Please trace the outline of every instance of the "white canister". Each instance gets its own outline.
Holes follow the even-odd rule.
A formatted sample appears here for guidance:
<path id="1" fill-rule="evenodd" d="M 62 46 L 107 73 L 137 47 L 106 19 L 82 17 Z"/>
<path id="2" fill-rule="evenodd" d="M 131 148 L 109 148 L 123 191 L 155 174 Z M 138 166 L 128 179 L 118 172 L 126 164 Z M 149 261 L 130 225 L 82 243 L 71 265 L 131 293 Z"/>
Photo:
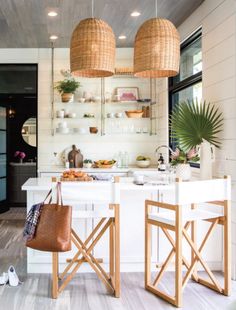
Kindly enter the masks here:
<path id="1" fill-rule="evenodd" d="M 64 110 L 61 110 L 57 111 L 57 117 L 60 118 L 64 118 L 65 116 L 65 111 Z"/>
<path id="2" fill-rule="evenodd" d="M 144 183 L 144 175 L 141 175 L 138 174 L 134 175 L 134 183 L 138 185 L 143 185 Z"/>

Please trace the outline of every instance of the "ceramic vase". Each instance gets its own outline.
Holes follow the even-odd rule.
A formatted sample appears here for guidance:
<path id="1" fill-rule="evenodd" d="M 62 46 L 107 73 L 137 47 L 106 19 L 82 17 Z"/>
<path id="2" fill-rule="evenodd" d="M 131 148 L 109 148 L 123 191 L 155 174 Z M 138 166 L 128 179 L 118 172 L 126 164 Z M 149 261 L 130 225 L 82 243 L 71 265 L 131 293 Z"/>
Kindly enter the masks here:
<path id="1" fill-rule="evenodd" d="M 191 168 L 189 164 L 178 164 L 176 167 L 176 177 L 182 179 L 180 180 L 186 181 L 190 180 L 191 176 Z"/>
<path id="2" fill-rule="evenodd" d="M 207 179 L 212 179 L 212 172 L 213 154 L 212 147 L 210 143 L 205 140 L 201 143 L 200 148 L 200 177 L 202 180 Z"/>

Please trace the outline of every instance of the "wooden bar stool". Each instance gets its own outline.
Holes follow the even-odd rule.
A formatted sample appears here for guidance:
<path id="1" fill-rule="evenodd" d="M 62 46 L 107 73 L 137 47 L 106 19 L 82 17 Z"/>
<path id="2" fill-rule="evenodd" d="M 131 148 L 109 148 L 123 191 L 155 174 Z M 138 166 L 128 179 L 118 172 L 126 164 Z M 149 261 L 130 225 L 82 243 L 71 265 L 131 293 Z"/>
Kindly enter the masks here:
<path id="1" fill-rule="evenodd" d="M 67 265 L 63 272 L 59 274 L 59 258 L 58 253 L 53 253 L 52 266 L 52 298 L 57 298 L 58 294 L 62 292 L 75 275 L 78 270 L 83 263 L 87 262 L 96 273 L 98 277 L 103 283 L 109 292 L 116 297 L 120 297 L 120 234 L 119 211 L 120 192 L 118 180 L 115 182 L 62 182 L 62 198 L 64 203 L 73 207 L 72 215 L 74 219 L 100 219 L 84 242 L 73 227 L 71 232 L 72 242 L 78 250 L 73 258 L 66 260 Z M 109 273 L 106 272 L 101 264 L 104 260 L 95 258 L 93 252 L 94 248 L 109 228 Z M 94 209 L 86 210 L 80 210 L 80 207 L 85 205 L 92 205 Z"/>
<path id="2" fill-rule="evenodd" d="M 219 179 L 191 182 L 182 182 L 177 179 L 174 188 L 174 199 L 173 203 L 159 202 L 146 200 L 145 205 L 145 288 L 160 297 L 172 304 L 178 307 L 182 307 L 182 293 L 190 277 L 195 281 L 222 294 L 229 296 L 231 292 L 231 240 L 230 236 L 231 232 L 230 202 L 231 196 L 231 181 L 230 177 L 224 177 L 224 179 Z M 208 239 L 218 224 L 223 226 L 224 240 L 224 287 L 221 286 L 207 264 L 203 259 L 202 252 Z M 161 229 L 166 237 L 172 245 L 172 249 L 160 269 L 154 280 L 151 280 L 151 228 L 153 225 Z M 174 255 L 175 255 L 175 295 L 173 296 L 159 289 L 158 286 Z M 208 221 L 210 226 L 199 248 L 197 247 L 196 236 L 196 227 L 197 221 Z M 186 240 L 191 249 L 191 263 L 184 257 L 182 249 L 182 242 L 184 238 Z M 224 214 L 204 210 L 202 208 L 205 203 L 222 207 Z M 204 279 L 199 276 L 197 272 L 197 263 L 200 262 L 210 279 L 210 281 Z M 187 271 L 183 277 L 182 273 L 182 265 L 185 265 Z M 153 212 L 152 209 L 159 209 L 167 210 L 163 212 Z M 187 230 L 191 226 L 191 237 Z M 170 230 L 174 233 L 175 239 L 171 236 Z"/>

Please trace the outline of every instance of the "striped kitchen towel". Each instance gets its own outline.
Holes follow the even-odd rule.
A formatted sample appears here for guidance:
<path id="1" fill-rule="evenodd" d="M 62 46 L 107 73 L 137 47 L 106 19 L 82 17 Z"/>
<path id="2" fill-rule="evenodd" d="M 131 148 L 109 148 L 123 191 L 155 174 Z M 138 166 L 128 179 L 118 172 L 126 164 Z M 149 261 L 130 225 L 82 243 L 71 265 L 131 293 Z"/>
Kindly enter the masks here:
<path id="1" fill-rule="evenodd" d="M 23 233 L 23 237 L 25 241 L 33 240 L 37 226 L 41 212 L 42 207 L 44 203 L 43 202 L 38 204 L 33 205 L 27 215 L 26 221 Z"/>

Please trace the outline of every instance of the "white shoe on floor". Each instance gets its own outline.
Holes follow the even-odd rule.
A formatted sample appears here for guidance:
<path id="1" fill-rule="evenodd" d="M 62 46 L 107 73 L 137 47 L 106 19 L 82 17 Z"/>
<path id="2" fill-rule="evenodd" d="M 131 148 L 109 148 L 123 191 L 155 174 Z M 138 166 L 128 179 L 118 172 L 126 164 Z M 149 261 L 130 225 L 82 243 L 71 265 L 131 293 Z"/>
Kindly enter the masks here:
<path id="1" fill-rule="evenodd" d="M 15 270 L 16 269 L 12 266 L 10 266 L 8 270 L 9 285 L 15 287 L 16 285 L 17 287 L 20 282 Z"/>
<path id="2" fill-rule="evenodd" d="M 0 285 L 4 285 L 8 282 L 9 278 L 8 273 L 4 273 L 6 272 L 2 273 L 2 275 L 0 277 Z"/>

